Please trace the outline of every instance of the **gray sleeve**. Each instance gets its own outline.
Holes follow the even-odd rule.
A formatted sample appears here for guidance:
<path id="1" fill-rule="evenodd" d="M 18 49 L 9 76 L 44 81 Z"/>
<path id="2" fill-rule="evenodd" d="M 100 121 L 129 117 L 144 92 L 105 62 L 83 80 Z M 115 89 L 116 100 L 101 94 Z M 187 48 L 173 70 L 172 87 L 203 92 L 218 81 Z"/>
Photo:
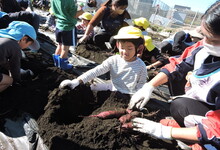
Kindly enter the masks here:
<path id="1" fill-rule="evenodd" d="M 9 60 L 9 67 L 10 67 L 9 69 L 14 80 L 15 81 L 19 81 L 21 80 L 20 69 L 20 63 L 21 55 L 21 51 L 20 49 L 16 49 L 15 51 L 14 49 L 12 56 Z"/>
<path id="2" fill-rule="evenodd" d="M 112 63 L 112 57 L 110 57 L 104 61 L 103 62 L 103 63 L 90 70 L 86 72 L 80 76 L 79 75 L 78 79 L 82 80 L 84 84 L 93 79 L 96 77 L 97 77 L 108 72 L 109 70 L 110 72 L 110 67 Z"/>
<path id="3" fill-rule="evenodd" d="M 147 73 L 147 69 L 145 64 L 143 65 L 141 66 L 143 66 L 141 71 L 139 75 L 140 75 L 139 78 L 136 88 L 136 90 L 139 90 L 141 87 L 142 89 L 142 87 L 147 81 L 147 77 L 148 77 Z"/>

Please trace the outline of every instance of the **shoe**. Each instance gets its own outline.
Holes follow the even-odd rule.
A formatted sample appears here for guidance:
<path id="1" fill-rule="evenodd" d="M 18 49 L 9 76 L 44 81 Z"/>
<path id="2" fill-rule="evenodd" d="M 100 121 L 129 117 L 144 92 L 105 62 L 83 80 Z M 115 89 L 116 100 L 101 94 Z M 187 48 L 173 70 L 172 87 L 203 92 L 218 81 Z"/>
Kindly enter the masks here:
<path id="1" fill-rule="evenodd" d="M 67 58 L 62 58 L 58 57 L 58 67 L 64 70 L 67 70 L 72 68 L 73 66 L 73 65 L 69 63 Z"/>
<path id="2" fill-rule="evenodd" d="M 164 119 L 160 120 L 160 122 L 162 125 L 174 127 L 180 128 L 179 124 L 173 119 Z"/>
<path id="3" fill-rule="evenodd" d="M 52 57 L 54 62 L 54 66 L 58 67 L 58 59 L 60 55 L 58 55 L 52 54 Z"/>

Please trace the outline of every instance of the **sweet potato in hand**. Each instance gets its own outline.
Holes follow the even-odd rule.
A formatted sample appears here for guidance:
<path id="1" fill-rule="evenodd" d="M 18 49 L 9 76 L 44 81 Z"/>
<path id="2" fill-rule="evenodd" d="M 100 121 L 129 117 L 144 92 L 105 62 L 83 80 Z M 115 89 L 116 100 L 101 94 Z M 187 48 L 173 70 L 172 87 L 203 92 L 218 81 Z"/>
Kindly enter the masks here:
<path id="1" fill-rule="evenodd" d="M 122 116 L 119 118 L 120 123 L 124 124 L 125 123 L 130 122 L 130 120 L 136 117 L 142 117 L 143 115 L 143 113 L 142 112 L 134 111 L 130 113 Z"/>

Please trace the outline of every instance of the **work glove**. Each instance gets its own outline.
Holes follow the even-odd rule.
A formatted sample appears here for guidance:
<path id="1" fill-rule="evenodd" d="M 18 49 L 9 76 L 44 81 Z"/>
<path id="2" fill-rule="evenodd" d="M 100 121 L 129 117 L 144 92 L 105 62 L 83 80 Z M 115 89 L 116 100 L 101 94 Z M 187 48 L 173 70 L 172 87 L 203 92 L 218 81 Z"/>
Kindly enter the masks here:
<path id="1" fill-rule="evenodd" d="M 59 86 L 60 90 L 61 89 L 67 86 L 71 88 L 72 89 L 73 89 L 79 85 L 79 80 L 78 79 L 68 80 L 69 79 L 62 81 Z"/>
<path id="2" fill-rule="evenodd" d="M 138 131 L 144 133 L 146 133 L 160 139 L 164 139 L 171 140 L 172 138 L 171 133 L 172 129 L 173 128 L 169 126 L 165 126 L 160 123 L 155 122 L 147 119 L 141 118 L 134 118 L 133 120 L 132 118 L 132 123 L 133 129 L 134 131 Z"/>
<path id="3" fill-rule="evenodd" d="M 34 73 L 29 69 L 25 70 L 21 68 L 20 69 L 21 78 L 22 80 L 31 79 L 34 75 Z"/>
<path id="4" fill-rule="evenodd" d="M 145 85 L 140 89 L 132 96 L 130 101 L 128 105 L 128 109 L 132 109 L 136 108 L 140 110 L 146 105 L 149 100 L 152 93 L 154 89 L 154 87 L 148 83 L 145 83 L 147 84 L 143 84 Z"/>

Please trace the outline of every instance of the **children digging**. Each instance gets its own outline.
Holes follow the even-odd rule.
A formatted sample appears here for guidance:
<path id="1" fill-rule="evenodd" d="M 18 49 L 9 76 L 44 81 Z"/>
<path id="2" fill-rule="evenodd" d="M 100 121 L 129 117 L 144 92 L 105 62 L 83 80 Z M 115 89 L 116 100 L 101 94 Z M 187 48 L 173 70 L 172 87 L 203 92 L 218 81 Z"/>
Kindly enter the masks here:
<path id="1" fill-rule="evenodd" d="M 86 72 L 77 78 L 72 80 L 67 79 L 61 82 L 59 88 L 63 88 L 68 85 L 71 89 L 73 89 L 80 84 L 84 84 L 98 76 L 106 73 L 110 70 L 111 82 L 104 85 L 99 86 L 99 84 L 90 86 L 92 90 L 105 90 L 118 91 L 125 94 L 132 94 L 142 87 L 145 82 L 146 84 L 147 72 L 146 67 L 143 61 L 139 58 L 137 56 L 138 51 L 143 48 L 143 42 L 144 42 L 142 33 L 140 29 L 131 26 L 127 26 L 120 29 L 118 33 L 114 38 L 117 40 L 116 45 L 119 50 L 119 55 L 112 56 L 107 59 L 101 64 L 94 68 Z"/>

